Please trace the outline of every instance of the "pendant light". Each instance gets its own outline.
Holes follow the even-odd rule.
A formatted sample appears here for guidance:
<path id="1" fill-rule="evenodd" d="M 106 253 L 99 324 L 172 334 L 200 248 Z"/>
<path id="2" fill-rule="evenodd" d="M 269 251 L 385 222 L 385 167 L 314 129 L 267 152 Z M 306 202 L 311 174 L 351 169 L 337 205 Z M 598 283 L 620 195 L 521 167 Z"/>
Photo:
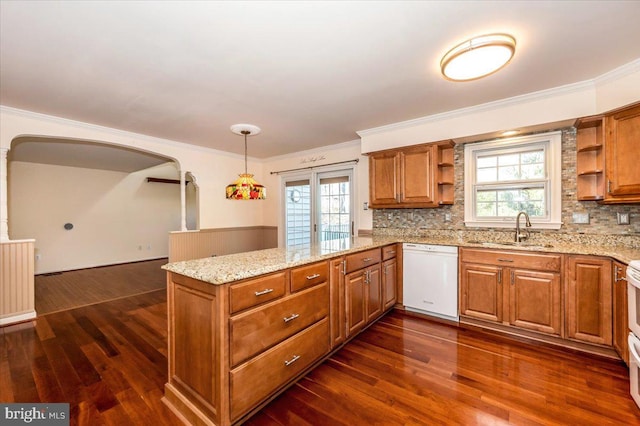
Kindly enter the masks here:
<path id="1" fill-rule="evenodd" d="M 234 182 L 226 187 L 226 198 L 229 199 L 243 200 L 266 199 L 266 188 L 262 185 L 258 184 L 253 178 L 253 174 L 247 173 L 247 137 L 257 135 L 262 130 L 258 127 L 250 124 L 234 124 L 230 129 L 233 133 L 244 136 L 245 158 L 245 172 L 239 175 L 239 178 Z"/>
<path id="2" fill-rule="evenodd" d="M 492 74 L 505 66 L 509 63 L 515 52 L 516 42 L 512 36 L 507 34 L 489 34 L 472 38 L 456 46 L 447 52 L 442 59 L 440 64 L 442 73 L 445 78 L 452 81 L 468 81 L 477 79 Z"/>

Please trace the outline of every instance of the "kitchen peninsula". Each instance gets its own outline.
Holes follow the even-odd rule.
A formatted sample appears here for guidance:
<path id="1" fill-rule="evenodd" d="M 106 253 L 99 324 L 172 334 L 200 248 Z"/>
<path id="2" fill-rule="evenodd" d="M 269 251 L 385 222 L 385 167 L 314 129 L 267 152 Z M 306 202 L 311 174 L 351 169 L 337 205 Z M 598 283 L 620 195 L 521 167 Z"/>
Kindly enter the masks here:
<path id="1" fill-rule="evenodd" d="M 607 256 L 624 263 L 640 256 L 640 248 L 631 241 L 591 241 L 588 235 L 578 242 L 574 235 L 565 241 L 556 234 L 550 242 L 535 234 L 531 245 L 507 245 L 504 233 L 424 230 L 414 235 L 391 235 L 328 241 L 313 246 L 273 249 L 173 263 L 164 267 L 168 272 L 169 351 L 169 380 L 165 387 L 165 402 L 189 423 L 227 425 L 242 421 L 391 308 L 402 305 L 402 242 L 428 243 L 473 248 L 479 252 L 495 250 L 558 253 L 564 260 L 564 254 Z"/>

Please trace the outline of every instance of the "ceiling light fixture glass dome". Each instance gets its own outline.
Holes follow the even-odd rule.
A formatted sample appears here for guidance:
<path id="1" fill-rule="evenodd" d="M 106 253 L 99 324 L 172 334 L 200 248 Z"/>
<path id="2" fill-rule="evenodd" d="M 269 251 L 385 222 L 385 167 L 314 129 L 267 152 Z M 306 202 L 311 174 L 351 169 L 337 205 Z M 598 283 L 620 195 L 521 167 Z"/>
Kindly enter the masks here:
<path id="1" fill-rule="evenodd" d="M 516 41 L 513 37 L 507 34 L 491 34 L 475 37 L 456 46 L 447 52 L 442 59 L 440 63 L 442 73 L 445 78 L 452 81 L 468 81 L 478 79 L 496 72 L 509 63 L 515 52 Z"/>

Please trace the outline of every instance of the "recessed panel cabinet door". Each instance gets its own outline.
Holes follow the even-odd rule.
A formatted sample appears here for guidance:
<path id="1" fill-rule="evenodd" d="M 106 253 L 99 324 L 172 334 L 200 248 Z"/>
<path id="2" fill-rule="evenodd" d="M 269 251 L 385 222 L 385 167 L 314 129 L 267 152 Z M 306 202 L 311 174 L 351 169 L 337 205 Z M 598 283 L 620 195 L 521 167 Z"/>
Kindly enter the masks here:
<path id="1" fill-rule="evenodd" d="M 621 197 L 633 201 L 640 201 L 640 169 L 638 165 L 640 161 L 640 105 L 636 106 L 607 117 L 608 132 L 606 142 L 606 164 L 607 186 L 605 200 Z"/>
<path id="2" fill-rule="evenodd" d="M 367 269 L 368 276 L 366 285 L 367 287 L 367 302 L 366 300 L 367 321 L 370 322 L 376 319 L 382 312 L 383 307 L 382 294 L 382 290 L 381 269 L 379 264 L 375 266 Z"/>
<path id="3" fill-rule="evenodd" d="M 365 308 L 365 297 L 368 295 L 365 280 L 365 270 L 358 270 L 347 275 L 345 279 L 347 316 L 347 337 L 351 336 L 363 328 L 367 320 Z"/>
<path id="4" fill-rule="evenodd" d="M 568 256 L 566 280 L 566 317 L 567 337 L 573 339 L 610 346 L 612 342 L 612 285 L 611 260 L 587 256 Z"/>
<path id="5" fill-rule="evenodd" d="M 501 286 L 503 269 L 501 267 L 486 265 L 469 264 L 463 263 L 461 267 L 461 276 L 460 313 L 467 316 L 497 322 L 502 322 L 503 292 Z"/>
<path id="6" fill-rule="evenodd" d="M 561 282 L 559 273 L 543 272 L 518 269 L 509 270 L 510 324 L 518 327 L 560 336 L 561 332 Z"/>
<path id="7" fill-rule="evenodd" d="M 614 324 L 613 337 L 613 347 L 628 366 L 629 362 L 628 334 L 629 336 L 628 317 L 628 294 L 626 278 L 626 265 L 618 262 L 613 262 L 614 269 L 613 272 L 613 320 Z"/>
<path id="8" fill-rule="evenodd" d="M 396 278 L 397 274 L 397 259 L 393 258 L 384 262 L 382 268 L 383 295 L 384 311 L 390 308 L 396 303 L 397 297 L 396 290 L 397 282 Z"/>
<path id="9" fill-rule="evenodd" d="M 401 152 L 400 157 L 401 182 L 400 201 L 407 204 L 419 203 L 423 205 L 437 205 L 437 201 L 435 198 L 435 173 L 433 165 L 434 146 L 421 147 L 422 148 L 406 152 Z"/>
<path id="10" fill-rule="evenodd" d="M 377 207 L 392 206 L 398 204 L 400 191 L 399 186 L 399 166 L 400 168 L 399 158 L 400 154 L 396 152 L 388 153 L 372 154 L 369 159 L 370 203 L 371 207 Z"/>

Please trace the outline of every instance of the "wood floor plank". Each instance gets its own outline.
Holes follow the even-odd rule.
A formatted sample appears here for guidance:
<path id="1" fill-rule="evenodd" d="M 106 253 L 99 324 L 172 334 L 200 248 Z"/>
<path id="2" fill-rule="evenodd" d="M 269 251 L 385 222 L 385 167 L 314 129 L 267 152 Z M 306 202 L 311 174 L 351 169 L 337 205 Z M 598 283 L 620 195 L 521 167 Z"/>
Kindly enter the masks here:
<path id="1" fill-rule="evenodd" d="M 475 330 L 462 329 L 393 311 L 366 330 L 247 421 L 248 425 L 283 426 L 296 425 L 489 425 L 640 425 L 640 411 L 629 395 L 628 369 L 619 362 L 514 340 Z M 167 377 L 167 314 L 166 293 L 164 289 L 88 305 L 41 316 L 32 323 L 0 328 L 0 400 L 8 402 L 64 401 L 70 403 L 72 425 L 180 425 L 180 421 L 161 401 Z M 136 268 L 124 267 L 119 270 L 99 268 L 74 275 L 83 285 L 121 279 Z M 58 281 L 74 279 L 69 274 Z"/>

